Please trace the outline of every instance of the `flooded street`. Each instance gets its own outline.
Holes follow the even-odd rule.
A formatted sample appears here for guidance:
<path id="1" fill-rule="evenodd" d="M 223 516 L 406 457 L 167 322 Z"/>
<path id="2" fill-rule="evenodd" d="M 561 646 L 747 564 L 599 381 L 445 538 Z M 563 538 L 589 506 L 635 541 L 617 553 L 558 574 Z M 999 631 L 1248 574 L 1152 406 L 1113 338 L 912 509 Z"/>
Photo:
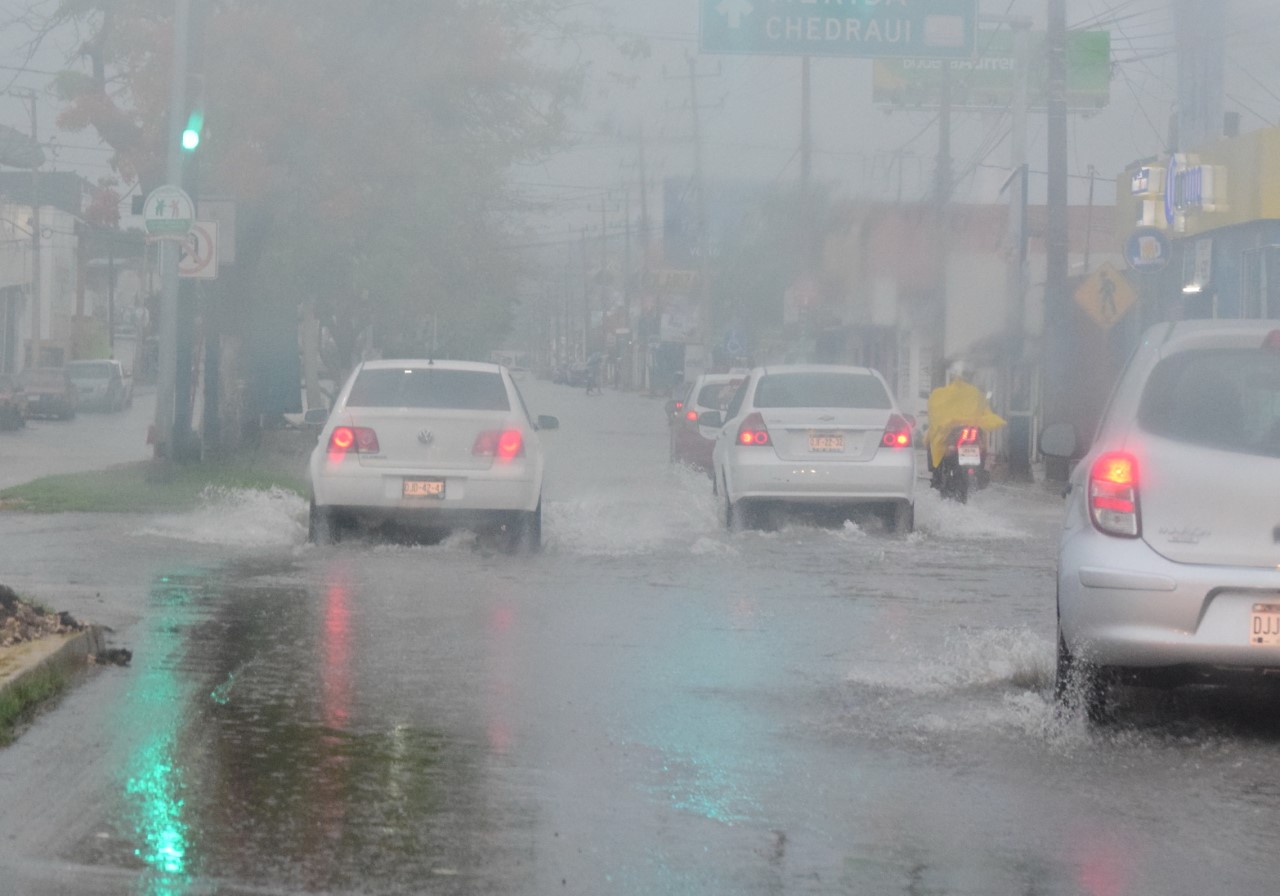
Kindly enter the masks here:
<path id="1" fill-rule="evenodd" d="M 463 533 L 429 546 L 357 538 L 326 549 L 305 545 L 306 502 L 289 494 L 222 493 L 195 514 L 149 517 L 0 515 L 5 582 L 113 630 L 111 641 L 135 652 L 130 668 L 101 670 L 0 755 L 0 790 L 14 810 L 0 814 L 0 873 L 17 894 L 658 894 L 892 893 L 1135 896 L 1271 891 L 1270 824 L 1280 807 L 1271 767 L 1280 730 L 1262 715 L 1266 699 L 1139 694 L 1126 723 L 1091 731 L 1081 719 L 1055 720 L 1050 697 L 1054 658 L 1053 552 L 1061 500 L 1043 486 L 992 485 L 964 506 L 941 503 L 922 481 L 913 536 L 893 537 L 871 518 L 829 528 L 788 522 L 775 532 L 726 533 L 705 476 L 670 466 L 660 400 L 606 391 L 603 397 L 531 380 L 522 384 L 535 412 L 559 415 L 562 428 L 542 434 L 549 454 L 543 553 L 507 556 Z"/>

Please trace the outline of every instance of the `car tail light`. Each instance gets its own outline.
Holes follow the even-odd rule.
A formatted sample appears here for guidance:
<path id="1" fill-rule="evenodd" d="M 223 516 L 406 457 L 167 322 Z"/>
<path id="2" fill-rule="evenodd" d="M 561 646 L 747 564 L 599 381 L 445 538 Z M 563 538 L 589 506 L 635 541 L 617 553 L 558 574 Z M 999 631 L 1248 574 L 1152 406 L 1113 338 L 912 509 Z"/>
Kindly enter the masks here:
<path id="1" fill-rule="evenodd" d="M 1264 337 L 1263 346 L 1263 350 L 1280 351 L 1280 330 L 1272 330 Z"/>
<path id="2" fill-rule="evenodd" d="M 696 410 L 688 410 L 685 415 L 686 419 L 691 422 L 696 422 L 699 416 Z"/>
<path id="3" fill-rule="evenodd" d="M 902 416 L 895 413 L 890 417 L 882 438 L 882 446 L 890 448 L 906 448 L 912 446 L 912 425 Z"/>
<path id="4" fill-rule="evenodd" d="M 377 436 L 373 429 L 365 427 L 338 426 L 331 433 L 328 448 L 328 453 L 331 460 L 337 460 L 347 454 L 352 452 L 360 454 L 377 454 L 380 448 Z"/>
<path id="5" fill-rule="evenodd" d="M 1094 463 L 1090 472 L 1088 487 L 1088 500 L 1091 519 L 1098 529 L 1106 534 L 1137 538 L 1141 531 L 1138 497 L 1138 468 L 1136 459 L 1130 453 L 1112 452 L 1100 456 Z"/>
<path id="6" fill-rule="evenodd" d="M 757 412 L 749 415 L 740 426 L 736 441 L 739 446 L 766 446 L 770 444 L 770 437 L 762 415 Z"/>
<path id="7" fill-rule="evenodd" d="M 494 457 L 499 460 L 510 460 L 524 454 L 523 445 L 523 433 L 518 429 L 507 429 L 481 432 L 474 442 L 472 451 L 473 455 Z"/>

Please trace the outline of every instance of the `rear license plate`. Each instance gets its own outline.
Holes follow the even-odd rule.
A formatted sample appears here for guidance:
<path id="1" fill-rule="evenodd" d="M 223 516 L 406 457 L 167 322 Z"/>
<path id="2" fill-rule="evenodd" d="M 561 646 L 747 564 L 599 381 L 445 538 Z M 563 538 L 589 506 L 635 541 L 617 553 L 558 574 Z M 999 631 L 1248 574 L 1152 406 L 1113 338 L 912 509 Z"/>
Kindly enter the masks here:
<path id="1" fill-rule="evenodd" d="M 809 438 L 809 447 L 811 452 L 842 452 L 844 448 L 843 434 L 824 434 L 810 433 Z"/>
<path id="2" fill-rule="evenodd" d="M 979 446 L 975 445 L 960 445 L 958 448 L 958 460 L 960 466 L 979 466 L 981 462 L 981 450 Z"/>
<path id="3" fill-rule="evenodd" d="M 1280 604 L 1269 604 L 1257 603 L 1252 606 L 1250 625 L 1250 643 L 1255 645 L 1268 646 L 1280 645 Z"/>
<path id="4" fill-rule="evenodd" d="M 420 497 L 443 498 L 445 494 L 445 479 L 406 479 L 403 483 L 403 497 Z"/>

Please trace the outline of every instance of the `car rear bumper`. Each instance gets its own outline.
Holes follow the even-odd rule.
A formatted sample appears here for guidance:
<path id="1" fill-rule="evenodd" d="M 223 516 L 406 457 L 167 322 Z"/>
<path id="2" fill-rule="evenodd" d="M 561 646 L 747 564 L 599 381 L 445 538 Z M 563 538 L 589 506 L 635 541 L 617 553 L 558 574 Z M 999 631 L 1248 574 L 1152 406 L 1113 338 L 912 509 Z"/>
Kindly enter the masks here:
<path id="1" fill-rule="evenodd" d="M 514 511 L 531 511 L 536 508 L 540 495 L 539 483 L 529 476 L 499 478 L 472 473 L 442 474 L 400 470 L 371 472 L 367 471 L 354 475 L 313 475 L 311 481 L 315 502 L 321 506 L 339 506 L 355 510 L 390 512 L 408 511 L 419 516 L 445 517 L 451 515 L 462 516 L 471 512 Z M 404 497 L 405 479 L 432 479 L 444 479 L 444 497 Z"/>
<path id="2" fill-rule="evenodd" d="M 1273 568 L 1243 568 L 1171 563 L 1139 541 L 1107 540 L 1105 554 L 1089 549 L 1106 537 L 1087 531 L 1064 543 L 1059 568 L 1059 620 L 1064 640 L 1072 652 L 1102 666 L 1145 668 L 1195 666 L 1245 669 L 1280 668 L 1280 645 L 1253 644 L 1253 607 L 1259 604 L 1280 604 L 1280 570 Z"/>
<path id="3" fill-rule="evenodd" d="M 794 503 L 833 504 L 902 500 L 912 501 L 916 476 L 914 451 L 880 452 L 875 459 L 865 462 L 783 462 L 771 453 L 758 459 L 751 457 L 751 450 L 738 450 L 727 474 L 729 492 L 733 500 L 764 498 L 783 500 Z"/>

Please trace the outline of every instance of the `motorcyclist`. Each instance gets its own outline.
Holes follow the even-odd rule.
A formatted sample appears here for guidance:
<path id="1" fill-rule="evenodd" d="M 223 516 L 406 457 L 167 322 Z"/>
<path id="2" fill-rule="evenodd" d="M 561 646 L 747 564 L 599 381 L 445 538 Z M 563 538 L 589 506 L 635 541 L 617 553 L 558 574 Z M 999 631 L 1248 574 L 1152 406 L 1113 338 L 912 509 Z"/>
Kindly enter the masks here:
<path id="1" fill-rule="evenodd" d="M 934 487 L 938 486 L 938 469 L 947 451 L 950 434 L 959 426 L 977 426 L 985 434 L 1004 426 L 1006 421 L 992 410 L 984 393 L 970 382 L 971 373 L 968 365 L 962 361 L 952 362 L 947 371 L 947 383 L 931 391 L 927 402 L 928 424 L 926 439 L 929 451 L 929 467 L 932 473 Z"/>

